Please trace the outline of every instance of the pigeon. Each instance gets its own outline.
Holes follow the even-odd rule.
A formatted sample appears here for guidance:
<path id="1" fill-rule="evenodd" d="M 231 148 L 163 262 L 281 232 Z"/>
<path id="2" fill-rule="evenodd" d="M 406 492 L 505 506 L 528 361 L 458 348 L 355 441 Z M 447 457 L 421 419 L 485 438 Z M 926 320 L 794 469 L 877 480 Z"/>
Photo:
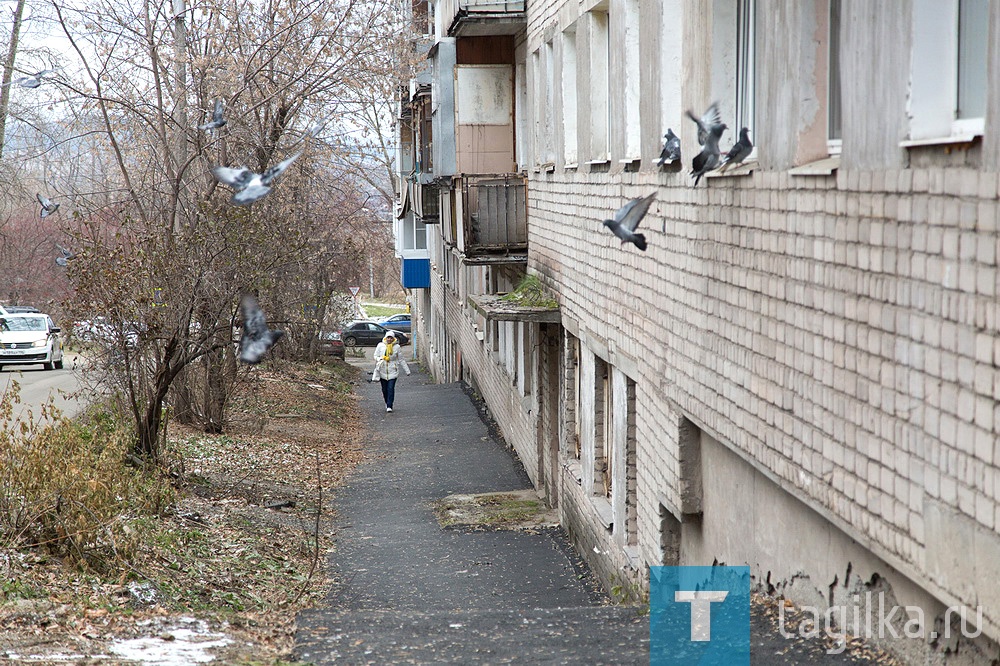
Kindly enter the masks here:
<path id="1" fill-rule="evenodd" d="M 55 258 L 55 263 L 62 267 L 67 267 L 68 261 L 75 258 L 76 254 L 57 243 L 56 246 L 60 252 L 61 256 Z"/>
<path id="2" fill-rule="evenodd" d="M 668 128 L 667 132 L 664 136 L 665 142 L 659 158 L 657 164 L 661 166 L 666 163 L 681 160 L 681 147 L 679 137 L 673 133 L 672 128 Z"/>
<path id="3" fill-rule="evenodd" d="M 236 205 L 249 205 L 266 196 L 272 190 L 271 183 L 283 173 L 303 152 L 299 152 L 279 163 L 269 168 L 262 174 L 254 173 L 245 167 L 233 168 L 219 166 L 212 169 L 213 174 L 217 180 L 235 189 L 231 202 Z"/>
<path id="4" fill-rule="evenodd" d="M 643 234 L 635 233 L 635 230 L 647 212 L 653 200 L 656 196 L 656 192 L 642 198 L 636 198 L 629 201 L 616 212 L 613 220 L 604 220 L 603 225 L 608 227 L 617 237 L 621 239 L 622 243 L 631 242 L 640 250 L 645 251 L 647 247 L 646 239 Z"/>
<path id="5" fill-rule="evenodd" d="M 209 131 L 223 127 L 227 122 L 223 115 L 223 102 L 221 98 L 215 101 L 213 116 L 210 122 L 200 125 L 198 129 Z"/>
<path id="6" fill-rule="evenodd" d="M 38 193 L 36 197 L 41 206 L 40 213 L 40 217 L 43 219 L 56 212 L 60 205 L 59 203 L 54 203 L 46 197 Z"/>
<path id="7" fill-rule="evenodd" d="M 716 168 L 720 162 L 720 150 L 718 144 L 723 132 L 727 129 L 727 125 L 723 124 L 718 124 L 711 127 L 702 150 L 692 161 L 692 166 L 691 175 L 695 180 L 694 186 L 697 187 L 701 177 L 706 173 Z"/>
<path id="8" fill-rule="evenodd" d="M 241 300 L 241 310 L 243 321 L 243 330 L 239 346 L 239 357 L 242 362 L 253 365 L 259 363 L 263 355 L 284 335 L 284 331 L 268 329 L 264 313 L 261 309 L 256 298 L 252 295 L 246 293 Z"/>
<path id="9" fill-rule="evenodd" d="M 25 88 L 34 89 L 40 87 L 45 76 L 52 73 L 54 73 L 58 70 L 52 69 L 47 69 L 28 76 L 20 77 L 11 81 L 6 85 L 16 84 L 21 87 Z"/>
<path id="10" fill-rule="evenodd" d="M 750 154 L 753 148 L 753 145 L 749 137 L 749 128 L 743 127 L 740 132 L 740 138 L 732 147 L 726 156 L 719 172 L 725 172 L 728 168 L 741 164 Z"/>
<path id="11" fill-rule="evenodd" d="M 722 124 L 721 115 L 719 109 L 718 102 L 713 102 L 706 111 L 700 118 L 696 117 L 691 110 L 687 110 L 687 114 L 696 124 L 698 128 L 698 144 L 704 146 L 712 127 Z"/>

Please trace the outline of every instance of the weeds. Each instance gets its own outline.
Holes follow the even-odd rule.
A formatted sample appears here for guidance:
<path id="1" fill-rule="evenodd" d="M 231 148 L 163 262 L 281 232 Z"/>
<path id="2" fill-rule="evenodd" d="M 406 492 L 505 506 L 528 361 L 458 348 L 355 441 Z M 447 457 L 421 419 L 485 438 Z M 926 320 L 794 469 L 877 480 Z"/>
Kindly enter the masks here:
<path id="1" fill-rule="evenodd" d="M 15 407 L 19 400 L 19 385 L 13 380 L 0 400 L 0 545 L 8 549 L 36 549 L 63 559 L 80 568 L 101 572 L 113 571 L 132 557 L 137 545 L 137 534 L 130 527 L 127 516 L 160 513 L 172 502 L 174 494 L 168 482 L 159 477 L 145 474 L 124 464 L 133 440 L 128 427 L 110 414 L 95 411 L 79 421 L 63 421 L 51 402 L 43 406 L 40 417 L 15 418 Z"/>

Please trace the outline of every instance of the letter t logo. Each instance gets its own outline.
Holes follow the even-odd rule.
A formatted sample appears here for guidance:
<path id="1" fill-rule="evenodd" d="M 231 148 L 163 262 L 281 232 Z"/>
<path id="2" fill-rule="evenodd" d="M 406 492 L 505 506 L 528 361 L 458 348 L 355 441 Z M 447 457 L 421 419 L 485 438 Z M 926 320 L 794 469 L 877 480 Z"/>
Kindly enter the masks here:
<path id="1" fill-rule="evenodd" d="M 691 603 L 691 641 L 702 642 L 711 641 L 711 614 L 710 607 L 711 603 L 724 601 L 729 593 L 725 591 L 687 591 L 679 590 L 674 592 L 674 602 Z"/>

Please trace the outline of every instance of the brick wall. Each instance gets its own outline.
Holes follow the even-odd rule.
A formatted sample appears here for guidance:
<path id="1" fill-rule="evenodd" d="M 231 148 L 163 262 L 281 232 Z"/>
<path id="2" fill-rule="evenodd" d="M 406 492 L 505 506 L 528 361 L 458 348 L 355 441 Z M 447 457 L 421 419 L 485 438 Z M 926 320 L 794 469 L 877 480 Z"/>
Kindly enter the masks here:
<path id="1" fill-rule="evenodd" d="M 647 564 L 658 564 L 658 497 L 681 507 L 677 428 L 685 416 L 875 552 L 941 597 L 972 605 L 989 602 L 986 613 L 995 637 L 1000 603 L 974 588 L 975 577 L 994 571 L 1000 558 L 1000 541 L 995 542 L 1000 492 L 1000 339 L 997 334 L 998 175 L 959 167 L 873 171 L 842 170 L 832 177 L 797 177 L 773 172 L 713 180 L 694 190 L 683 175 L 650 173 L 535 176 L 531 183 L 530 264 L 558 294 L 565 325 L 593 348 L 602 348 L 636 380 L 640 552 Z M 927 506 L 968 519 L 970 533 L 985 544 L 967 571 L 931 570 L 945 549 L 962 547 L 927 531 Z M 599 224 L 626 200 L 656 190 L 660 197 L 643 224 L 649 251 L 624 247 Z"/>

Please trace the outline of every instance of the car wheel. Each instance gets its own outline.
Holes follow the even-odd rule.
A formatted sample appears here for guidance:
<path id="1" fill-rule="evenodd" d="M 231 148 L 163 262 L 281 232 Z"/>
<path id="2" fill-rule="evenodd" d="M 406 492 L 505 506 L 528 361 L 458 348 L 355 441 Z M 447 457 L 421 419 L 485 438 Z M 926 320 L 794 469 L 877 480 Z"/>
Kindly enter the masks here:
<path id="1" fill-rule="evenodd" d="M 54 369 L 54 364 L 49 362 L 45 362 L 47 363 L 43 363 L 43 369 L 47 371 L 50 371 Z"/>
<path id="2" fill-rule="evenodd" d="M 63 369 L 63 360 L 61 359 L 53 363 L 55 369 Z"/>
<path id="3" fill-rule="evenodd" d="M 354 336 L 349 336 L 344 338 L 344 342 L 345 346 L 351 347 L 355 347 L 357 344 L 357 340 Z"/>

